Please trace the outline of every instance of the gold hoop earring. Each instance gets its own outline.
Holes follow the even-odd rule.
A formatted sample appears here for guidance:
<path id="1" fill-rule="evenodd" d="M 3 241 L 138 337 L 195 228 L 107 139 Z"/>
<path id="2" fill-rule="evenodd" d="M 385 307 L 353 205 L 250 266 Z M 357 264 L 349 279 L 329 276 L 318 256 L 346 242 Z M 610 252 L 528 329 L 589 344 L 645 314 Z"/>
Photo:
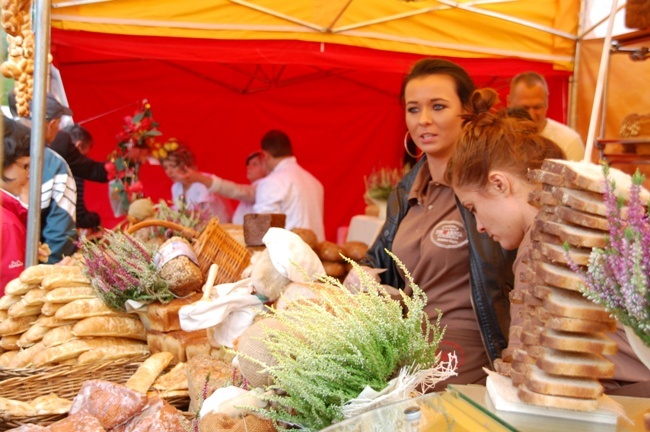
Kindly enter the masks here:
<path id="1" fill-rule="evenodd" d="M 404 138 L 404 144 L 405 152 L 410 156 L 416 159 L 417 159 L 423 154 L 422 150 L 421 153 L 418 155 L 413 154 L 409 151 L 408 147 L 408 144 L 409 132 L 407 131 Z"/>

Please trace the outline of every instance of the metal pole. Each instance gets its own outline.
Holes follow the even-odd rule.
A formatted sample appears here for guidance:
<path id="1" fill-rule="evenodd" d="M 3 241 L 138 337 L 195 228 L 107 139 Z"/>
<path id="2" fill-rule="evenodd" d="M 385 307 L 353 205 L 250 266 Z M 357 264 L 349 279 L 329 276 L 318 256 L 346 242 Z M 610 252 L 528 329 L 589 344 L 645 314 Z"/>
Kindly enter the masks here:
<path id="1" fill-rule="evenodd" d="M 601 106 L 604 83 L 607 68 L 608 68 L 613 25 L 617 9 L 618 0 L 613 0 L 609 20 L 606 36 L 604 40 L 599 70 L 597 83 L 594 96 L 586 146 L 584 161 L 589 162 L 591 159 L 591 154 L 593 149 L 599 112 Z"/>
<path id="2" fill-rule="evenodd" d="M 38 264 L 38 246 L 40 238 L 41 198 L 41 187 L 43 175 L 43 158 L 45 143 L 45 113 L 47 88 L 48 64 L 48 57 L 50 45 L 50 12 L 51 0 L 35 0 L 33 28 L 35 35 L 34 68 L 34 84 L 31 110 L 32 122 L 30 150 L 30 164 L 32 168 L 30 173 L 27 242 L 25 262 L 27 267 Z"/>

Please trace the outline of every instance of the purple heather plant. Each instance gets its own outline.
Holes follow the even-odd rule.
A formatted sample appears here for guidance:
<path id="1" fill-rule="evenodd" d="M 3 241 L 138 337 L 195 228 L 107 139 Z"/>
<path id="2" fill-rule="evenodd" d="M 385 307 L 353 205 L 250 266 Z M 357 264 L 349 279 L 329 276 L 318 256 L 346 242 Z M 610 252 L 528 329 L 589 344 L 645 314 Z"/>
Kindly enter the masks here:
<path id="1" fill-rule="evenodd" d="M 646 207 L 641 201 L 640 190 L 645 177 L 637 171 L 632 178 L 633 182 L 626 213 L 622 211 L 624 201 L 615 195 L 615 182 L 608 179 L 609 168 L 604 166 L 605 181 L 604 202 L 606 204 L 609 233 L 605 249 L 596 248 L 592 250 L 586 271 L 572 260 L 566 252 L 571 269 L 581 276 L 584 284 L 581 290 L 584 296 L 601 305 L 623 324 L 633 329 L 646 345 L 650 346 L 650 296 L 648 290 L 648 284 L 650 257 L 650 224 Z"/>

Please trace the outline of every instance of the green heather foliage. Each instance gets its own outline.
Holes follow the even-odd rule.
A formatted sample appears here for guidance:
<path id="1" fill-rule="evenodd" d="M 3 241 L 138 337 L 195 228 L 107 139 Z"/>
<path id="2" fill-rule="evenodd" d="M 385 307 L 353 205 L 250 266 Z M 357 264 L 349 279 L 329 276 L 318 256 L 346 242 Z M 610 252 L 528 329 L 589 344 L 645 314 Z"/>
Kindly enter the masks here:
<path id="1" fill-rule="evenodd" d="M 434 324 L 430 323 L 424 309 L 427 298 L 398 259 L 387 251 L 405 273 L 413 290 L 411 298 L 402 294 L 403 305 L 392 299 L 380 285 L 353 262 L 348 260 L 361 275 L 361 290 L 353 294 L 336 279 L 327 276 L 320 279 L 330 288 L 322 292 L 322 302 L 296 302 L 287 310 L 280 311 L 272 309 L 266 314 L 283 322 L 285 329 L 266 329 L 263 342 L 277 362 L 274 366 L 263 365 L 273 379 L 274 385 L 269 387 L 279 394 L 267 397 L 273 404 L 263 413 L 277 422 L 290 424 L 312 431 L 319 430 L 343 419 L 342 406 L 356 397 L 367 385 L 380 392 L 406 366 L 411 372 L 435 367 L 439 360 L 436 351 L 444 333 L 439 324 L 441 318 Z"/>
<path id="2" fill-rule="evenodd" d="M 101 242 L 97 244 L 84 238 L 80 240 L 80 251 L 86 261 L 85 272 L 90 279 L 95 290 L 107 306 L 119 311 L 125 311 L 125 302 L 130 299 L 148 303 L 156 300 L 167 303 L 175 297 L 169 290 L 167 282 L 160 277 L 153 262 L 155 250 L 131 236 L 120 231 L 108 231 Z"/>

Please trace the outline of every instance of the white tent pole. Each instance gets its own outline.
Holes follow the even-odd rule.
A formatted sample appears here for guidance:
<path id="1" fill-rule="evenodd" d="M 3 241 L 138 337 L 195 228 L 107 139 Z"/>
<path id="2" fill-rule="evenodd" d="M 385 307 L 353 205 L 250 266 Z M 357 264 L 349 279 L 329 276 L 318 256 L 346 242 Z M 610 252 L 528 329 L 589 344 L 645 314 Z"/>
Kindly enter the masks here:
<path id="1" fill-rule="evenodd" d="M 585 152 L 584 161 L 590 161 L 593 148 L 597 123 L 598 116 L 601 104 L 605 78 L 605 74 L 609 63 L 610 48 L 614 21 L 617 10 L 618 0 L 613 0 L 607 30 L 606 36 L 604 40 L 603 47 L 594 98 L 590 120 Z"/>
<path id="2" fill-rule="evenodd" d="M 34 63 L 34 83 L 31 110 L 32 122 L 30 148 L 30 169 L 28 218 L 26 252 L 26 267 L 38 264 L 38 246 L 40 238 L 41 192 L 41 186 L 43 175 L 43 158 L 45 142 L 45 113 L 47 88 L 48 60 L 50 41 L 50 0 L 35 0 L 35 17 L 34 28 L 35 38 Z"/>

